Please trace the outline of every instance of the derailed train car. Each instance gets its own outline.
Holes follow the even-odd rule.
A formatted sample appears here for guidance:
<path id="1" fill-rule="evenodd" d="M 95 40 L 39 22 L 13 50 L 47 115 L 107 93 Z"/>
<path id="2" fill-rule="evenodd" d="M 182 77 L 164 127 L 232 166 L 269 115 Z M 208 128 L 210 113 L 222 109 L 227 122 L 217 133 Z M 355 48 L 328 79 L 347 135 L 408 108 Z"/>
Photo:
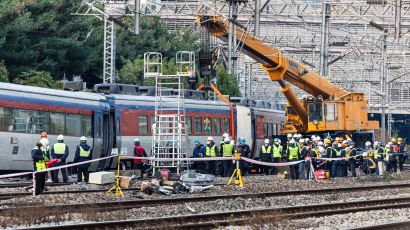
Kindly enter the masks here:
<path id="1" fill-rule="evenodd" d="M 49 89 L 5 83 L 0 83 L 0 137 L 1 155 L 0 170 L 15 171 L 32 170 L 31 150 L 39 140 L 41 132 L 47 132 L 50 143 L 56 143 L 58 134 L 63 134 L 70 151 L 68 162 L 72 162 L 76 145 L 78 145 L 80 136 L 86 136 L 89 144 L 93 147 L 93 158 L 98 158 L 110 155 L 112 148 L 126 148 L 130 154 L 133 149 L 133 139 L 138 136 L 147 153 L 151 153 L 151 128 L 154 121 L 155 107 L 155 88 L 116 84 L 103 84 L 95 85 L 94 92 L 77 92 Z M 254 153 L 252 158 L 258 158 L 258 151 L 264 139 L 279 136 L 279 131 L 285 120 L 285 114 L 281 105 L 241 98 L 231 98 L 234 105 L 234 123 L 237 137 L 244 137 Z M 215 142 L 219 143 L 222 139 L 222 134 L 230 131 L 230 107 L 225 103 L 220 101 L 206 100 L 203 92 L 189 90 L 185 90 L 186 126 L 188 135 L 187 142 L 188 157 L 192 154 L 195 139 L 199 139 L 204 145 L 208 136 L 214 137 Z M 115 160 L 108 160 L 92 164 L 91 170 L 100 170 L 116 167 Z"/>

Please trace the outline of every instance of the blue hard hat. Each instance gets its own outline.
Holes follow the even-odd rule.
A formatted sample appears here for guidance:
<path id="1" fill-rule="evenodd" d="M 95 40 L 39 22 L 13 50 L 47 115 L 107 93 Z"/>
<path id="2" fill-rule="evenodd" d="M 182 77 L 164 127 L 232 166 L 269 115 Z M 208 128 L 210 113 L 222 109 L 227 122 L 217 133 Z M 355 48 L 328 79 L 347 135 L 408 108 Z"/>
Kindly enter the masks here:
<path id="1" fill-rule="evenodd" d="M 170 141 L 169 144 L 170 146 L 174 145 L 173 141 Z"/>
<path id="2" fill-rule="evenodd" d="M 353 145 L 355 145 L 355 143 L 356 142 L 352 141 L 348 144 Z"/>
<path id="3" fill-rule="evenodd" d="M 381 146 L 383 143 L 382 141 L 378 141 L 378 142 Z"/>
<path id="4" fill-rule="evenodd" d="M 245 144 L 246 142 L 244 138 L 241 138 L 240 140 L 241 144 Z"/>
<path id="5" fill-rule="evenodd" d="M 280 139 L 276 138 L 275 137 L 274 142 L 279 142 L 279 140 Z"/>
<path id="6" fill-rule="evenodd" d="M 196 139 L 195 141 L 195 145 L 196 144 L 200 143 L 199 139 Z"/>
<path id="7" fill-rule="evenodd" d="M 328 135 L 327 138 L 330 139 L 331 139 L 331 135 Z"/>

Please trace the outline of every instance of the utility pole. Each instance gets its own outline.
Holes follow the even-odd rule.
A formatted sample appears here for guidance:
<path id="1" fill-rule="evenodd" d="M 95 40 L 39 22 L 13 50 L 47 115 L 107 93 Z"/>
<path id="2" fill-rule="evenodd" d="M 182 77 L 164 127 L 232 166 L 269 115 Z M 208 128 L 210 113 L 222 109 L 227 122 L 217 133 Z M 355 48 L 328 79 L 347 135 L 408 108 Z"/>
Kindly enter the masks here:
<path id="1" fill-rule="evenodd" d="M 233 23 L 231 22 L 229 22 L 228 30 L 228 74 L 232 74 L 232 27 Z M 232 19 L 232 2 L 230 2 L 229 7 L 229 14 L 228 18 L 231 19 Z"/>
<path id="2" fill-rule="evenodd" d="M 323 77 L 327 77 L 328 75 L 328 70 L 327 66 L 328 62 L 328 47 L 329 27 L 330 10 L 330 6 L 328 3 L 324 2 L 322 8 L 322 18 L 321 39 L 321 45 L 320 58 L 319 75 Z"/>
<path id="3" fill-rule="evenodd" d="M 386 48 L 386 41 L 387 35 L 388 34 L 384 33 L 383 36 L 381 48 L 382 60 L 382 64 L 381 69 L 382 67 L 381 76 L 381 82 L 380 80 L 382 96 L 381 105 L 381 116 L 382 130 L 381 134 L 382 142 L 385 143 L 386 133 L 386 118 L 385 120 L 386 113 L 385 109 L 386 103 L 386 98 L 388 93 L 386 90 L 386 85 L 385 87 L 386 79 L 386 60 L 385 56 Z"/>
<path id="4" fill-rule="evenodd" d="M 254 30 L 254 36 L 257 37 L 259 36 L 260 28 L 260 14 L 261 0 L 255 0 L 255 13 Z"/>
<path id="5" fill-rule="evenodd" d="M 395 0 L 395 37 L 397 40 L 400 36 L 401 19 L 401 9 L 402 1 L 400 0 Z"/>

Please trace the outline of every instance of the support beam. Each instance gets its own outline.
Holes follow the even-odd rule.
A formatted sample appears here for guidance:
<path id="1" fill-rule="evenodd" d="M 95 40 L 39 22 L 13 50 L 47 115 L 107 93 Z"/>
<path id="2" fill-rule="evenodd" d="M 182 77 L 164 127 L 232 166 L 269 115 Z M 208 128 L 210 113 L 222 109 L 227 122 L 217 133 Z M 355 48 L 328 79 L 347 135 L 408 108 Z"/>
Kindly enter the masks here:
<path id="1" fill-rule="evenodd" d="M 321 39 L 321 45 L 320 58 L 319 75 L 323 77 L 327 77 L 328 75 L 328 47 L 329 27 L 330 9 L 330 5 L 327 3 L 323 3 L 322 8 L 322 18 Z"/>
<path id="2" fill-rule="evenodd" d="M 255 37 L 259 37 L 260 29 L 260 10 L 261 0 L 255 0 L 255 13 L 254 30 L 254 35 Z"/>

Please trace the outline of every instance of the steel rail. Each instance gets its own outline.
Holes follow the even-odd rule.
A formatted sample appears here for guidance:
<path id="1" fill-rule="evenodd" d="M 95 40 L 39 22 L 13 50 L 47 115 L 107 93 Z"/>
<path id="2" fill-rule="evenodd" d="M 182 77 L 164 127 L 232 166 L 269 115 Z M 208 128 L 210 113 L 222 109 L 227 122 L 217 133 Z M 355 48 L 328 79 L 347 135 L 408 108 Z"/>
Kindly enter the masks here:
<path id="1" fill-rule="evenodd" d="M 397 184 L 395 185 L 369 186 L 322 189 L 308 190 L 297 190 L 273 192 L 257 193 L 232 194 L 224 195 L 217 195 L 209 196 L 205 195 L 201 196 L 195 196 L 176 198 L 151 199 L 116 201 L 107 202 L 85 203 L 74 204 L 52 205 L 43 205 L 41 206 L 47 210 L 58 210 L 64 212 L 80 212 L 84 208 L 96 210 L 105 210 L 128 209 L 144 207 L 149 207 L 163 205 L 178 204 L 182 203 L 210 201 L 216 200 L 241 198 L 245 199 L 252 198 L 256 198 L 275 197 L 297 195 L 326 194 L 360 191 L 379 190 L 384 189 L 403 188 L 410 187 L 410 184 Z M 23 210 L 31 210 L 35 211 L 38 206 L 28 204 L 24 206 L 13 207 L 13 204 L 7 204 L 11 207 L 0 208 L 0 214 L 9 213 L 14 213 Z M 77 190 L 75 192 L 90 192 L 93 190 Z M 105 190 L 97 190 L 100 192 L 107 191 Z M 64 191 L 58 191 L 58 193 L 64 193 Z"/>
<path id="2" fill-rule="evenodd" d="M 277 208 L 260 209 L 250 210 L 221 212 L 217 212 L 202 214 L 153 218 L 112 221 L 97 222 L 52 226 L 27 228 L 30 229 L 99 229 L 105 228 L 109 229 L 120 228 L 145 229 L 208 229 L 220 226 L 233 225 L 250 225 L 252 221 L 259 220 L 263 223 L 278 222 L 283 220 L 296 219 L 300 219 L 312 217 L 317 217 L 366 211 L 389 209 L 397 209 L 410 207 L 410 197 L 405 198 L 383 199 L 351 202 L 335 203 Z"/>

